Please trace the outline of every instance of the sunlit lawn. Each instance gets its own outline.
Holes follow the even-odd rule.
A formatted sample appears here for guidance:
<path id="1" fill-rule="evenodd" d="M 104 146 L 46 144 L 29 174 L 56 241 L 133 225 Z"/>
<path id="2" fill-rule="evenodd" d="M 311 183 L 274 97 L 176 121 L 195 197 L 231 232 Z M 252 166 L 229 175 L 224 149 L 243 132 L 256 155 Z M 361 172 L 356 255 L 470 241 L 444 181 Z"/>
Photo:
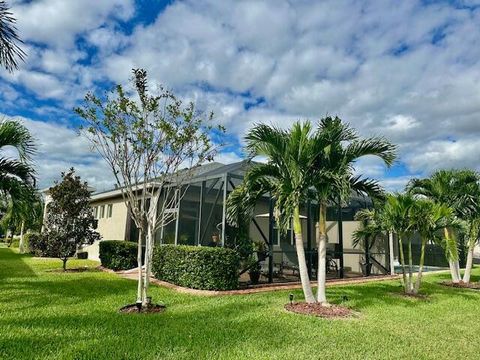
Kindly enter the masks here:
<path id="1" fill-rule="evenodd" d="M 398 282 L 385 282 L 362 285 L 329 288 L 328 294 L 332 302 L 338 302 L 345 295 L 350 299 L 344 303 L 361 313 L 360 318 L 347 320 L 326 320 L 287 313 L 282 308 L 288 300 L 288 291 L 239 296 L 201 297 L 181 294 L 154 286 L 151 292 L 154 300 L 162 301 L 168 306 L 165 313 L 152 315 L 116 313 L 122 305 L 134 302 L 136 286 L 134 281 L 122 279 L 116 275 L 95 271 L 67 274 L 50 271 L 61 267 L 60 260 L 40 259 L 18 254 L 9 249 L 0 248 L 0 359 L 268 359 L 383 359 L 387 358 L 406 359 L 480 359 L 479 335 L 480 331 L 480 292 L 442 287 L 434 284 L 447 275 L 426 276 L 425 292 L 430 295 L 429 301 L 406 299 L 393 295 L 401 290 Z M 70 261 L 69 268 L 96 264 L 88 261 Z M 474 280 L 479 280 L 480 271 L 477 267 Z M 295 290 L 296 299 L 302 294 Z"/>

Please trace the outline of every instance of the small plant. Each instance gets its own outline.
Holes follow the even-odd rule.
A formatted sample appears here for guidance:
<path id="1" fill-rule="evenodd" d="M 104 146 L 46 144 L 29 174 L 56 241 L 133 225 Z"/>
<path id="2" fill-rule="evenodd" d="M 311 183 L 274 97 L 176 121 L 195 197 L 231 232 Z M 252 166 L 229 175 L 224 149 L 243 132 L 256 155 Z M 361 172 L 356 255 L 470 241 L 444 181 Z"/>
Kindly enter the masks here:
<path id="1" fill-rule="evenodd" d="M 260 278 L 261 272 L 261 267 L 256 257 L 252 255 L 248 258 L 247 265 L 248 269 L 249 267 L 248 273 L 252 284 L 258 284 Z"/>

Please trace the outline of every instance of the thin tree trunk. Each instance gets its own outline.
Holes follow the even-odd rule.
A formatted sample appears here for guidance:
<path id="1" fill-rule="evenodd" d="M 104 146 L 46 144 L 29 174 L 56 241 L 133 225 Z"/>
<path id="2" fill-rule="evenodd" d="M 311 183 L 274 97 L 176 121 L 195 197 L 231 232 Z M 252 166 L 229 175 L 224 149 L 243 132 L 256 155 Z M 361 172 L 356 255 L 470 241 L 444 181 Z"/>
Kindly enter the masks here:
<path id="1" fill-rule="evenodd" d="M 144 283 L 143 292 L 144 292 L 142 305 L 144 306 L 148 305 L 148 298 L 149 282 L 151 274 L 151 270 L 152 248 L 152 234 L 153 232 L 150 225 L 149 227 L 147 224 L 148 228 L 147 235 L 145 243 L 145 268 Z"/>
<path id="2" fill-rule="evenodd" d="M 315 303 L 315 298 L 313 294 L 308 273 L 306 262 L 304 246 L 303 242 L 302 229 L 300 218 L 299 206 L 297 206 L 294 211 L 293 217 L 295 241 L 298 260 L 300 277 L 305 300 L 308 303 Z"/>
<path id="3" fill-rule="evenodd" d="M 326 255 L 327 241 L 326 218 L 327 205 L 323 202 L 320 202 L 319 207 L 319 221 L 317 225 L 318 258 L 317 281 L 318 285 L 317 290 L 317 300 L 320 304 L 328 306 L 328 302 L 326 296 Z"/>
<path id="4" fill-rule="evenodd" d="M 19 245 L 19 250 L 20 254 L 24 254 L 26 249 L 25 250 L 24 235 L 24 221 L 22 221 L 21 228 L 20 238 Z"/>
<path id="5" fill-rule="evenodd" d="M 144 295 L 143 288 L 144 283 L 143 281 L 142 260 L 142 242 L 143 234 L 142 229 L 139 229 L 138 246 L 137 254 L 138 272 L 138 276 L 137 297 L 137 303 L 142 303 L 143 305 L 143 293 Z"/>
<path id="6" fill-rule="evenodd" d="M 413 262 L 412 247 L 412 243 L 411 239 L 409 239 L 408 246 L 409 265 L 408 284 L 408 291 L 410 294 L 413 290 Z"/>
<path id="7" fill-rule="evenodd" d="M 447 244 L 451 241 L 450 232 L 448 228 L 444 228 L 444 234 L 447 245 L 446 246 L 446 253 L 449 264 L 450 272 L 451 272 L 452 282 L 456 283 L 460 282 L 461 278 L 460 274 L 458 257 L 458 253 L 452 253 L 451 248 L 452 250 L 452 247 Z M 455 247 L 454 247 L 455 250 L 457 248 Z"/>
<path id="8" fill-rule="evenodd" d="M 407 278 L 405 268 L 405 263 L 403 245 L 402 236 L 399 234 L 398 233 L 399 247 L 400 261 L 402 268 L 402 275 L 405 292 L 409 292 L 407 291 L 408 287 Z"/>
<path id="9" fill-rule="evenodd" d="M 463 282 L 468 284 L 469 282 L 470 284 L 471 272 L 473 265 L 474 246 L 470 245 L 468 251 L 466 265 L 465 271 L 463 279 Z"/>
<path id="10" fill-rule="evenodd" d="M 471 221 L 468 247 L 468 251 L 466 265 L 463 280 L 464 283 L 470 283 L 471 272 L 473 265 L 473 260 L 474 250 L 477 239 L 479 228 L 479 223 L 477 219 Z"/>
<path id="11" fill-rule="evenodd" d="M 423 271 L 424 264 L 425 252 L 426 243 L 427 241 L 425 237 L 422 238 L 421 251 L 419 266 L 419 269 L 414 290 L 414 294 L 418 294 L 420 288 Z"/>
<path id="12" fill-rule="evenodd" d="M 66 271 L 67 270 L 66 266 L 68 259 L 69 258 L 64 258 L 62 259 L 63 263 L 63 271 Z"/>

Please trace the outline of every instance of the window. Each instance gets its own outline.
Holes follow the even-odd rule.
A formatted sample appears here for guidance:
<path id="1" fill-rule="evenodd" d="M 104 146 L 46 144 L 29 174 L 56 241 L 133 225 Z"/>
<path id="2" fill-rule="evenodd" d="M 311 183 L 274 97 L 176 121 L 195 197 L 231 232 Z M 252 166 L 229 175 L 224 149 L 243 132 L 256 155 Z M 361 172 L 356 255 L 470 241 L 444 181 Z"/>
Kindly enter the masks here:
<path id="1" fill-rule="evenodd" d="M 96 206 L 91 210 L 93 210 L 94 218 L 97 219 L 98 219 L 98 207 Z"/>
<path id="2" fill-rule="evenodd" d="M 278 227 L 275 221 L 274 228 L 274 241 L 275 241 L 274 245 L 279 246 L 281 245 L 281 240 L 288 241 L 293 245 L 294 243 L 294 235 L 292 229 L 292 221 L 290 220 L 288 228 L 286 229 L 286 233 L 282 234 L 278 228 Z"/>
<path id="3" fill-rule="evenodd" d="M 113 205 L 114 204 L 108 204 L 107 207 L 107 218 L 111 218 L 112 217 Z"/>
<path id="4" fill-rule="evenodd" d="M 99 218 L 104 218 L 105 214 L 105 205 L 101 205 L 100 208 L 100 213 Z"/>

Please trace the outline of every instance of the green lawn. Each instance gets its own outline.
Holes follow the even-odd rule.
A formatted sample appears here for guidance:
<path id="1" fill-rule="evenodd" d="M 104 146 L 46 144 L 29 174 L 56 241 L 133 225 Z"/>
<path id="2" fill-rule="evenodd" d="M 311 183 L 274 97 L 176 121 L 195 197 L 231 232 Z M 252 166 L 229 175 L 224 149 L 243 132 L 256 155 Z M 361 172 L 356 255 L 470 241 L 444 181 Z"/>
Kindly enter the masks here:
<path id="1" fill-rule="evenodd" d="M 375 359 L 395 358 L 400 359 L 478 359 L 480 355 L 478 340 L 480 332 L 480 292 L 442 287 L 435 284 L 442 276 L 427 276 L 424 290 L 431 296 L 429 301 L 405 299 L 391 294 L 401 292 L 398 282 L 383 282 L 352 286 L 330 288 L 328 293 L 330 300 L 338 303 L 344 294 L 350 299 L 345 304 L 362 313 L 361 317 L 353 320 L 326 320 L 287 313 L 282 308 L 288 300 L 289 291 L 226 297 L 200 297 L 181 294 L 154 286 L 151 292 L 154 300 L 161 300 L 169 307 L 165 313 L 151 315 L 137 314 L 129 315 L 116 313 L 121 306 L 134 301 L 136 286 L 134 281 L 121 279 L 115 275 L 94 271 L 64 274 L 50 271 L 62 267 L 59 260 L 39 259 L 17 254 L 10 249 L 0 248 L 0 359 L 260 359 Z M 87 261 L 70 261 L 69 267 L 95 264 Z M 480 271 L 477 267 L 474 280 L 479 280 Z"/>

